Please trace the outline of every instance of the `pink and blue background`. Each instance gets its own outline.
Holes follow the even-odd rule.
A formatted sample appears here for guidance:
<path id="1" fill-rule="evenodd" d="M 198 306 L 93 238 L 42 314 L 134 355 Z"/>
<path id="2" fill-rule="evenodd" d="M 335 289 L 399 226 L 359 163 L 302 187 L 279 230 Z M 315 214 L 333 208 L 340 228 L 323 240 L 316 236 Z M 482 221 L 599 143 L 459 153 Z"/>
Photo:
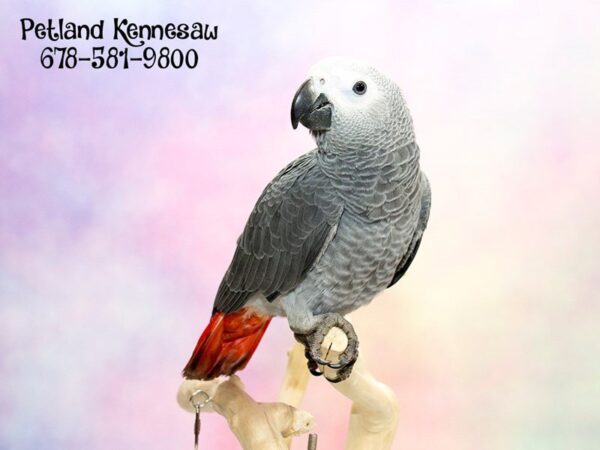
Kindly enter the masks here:
<path id="1" fill-rule="evenodd" d="M 181 370 L 209 316 L 216 288 L 233 252 L 236 239 L 261 189 L 283 165 L 314 146 L 306 130 L 291 129 L 288 106 L 310 65 L 328 55 L 349 55 L 372 62 L 400 83 L 413 114 L 424 167 L 433 185 L 433 207 L 429 227 L 416 261 L 403 281 L 352 316 L 372 373 L 395 390 L 401 404 L 401 417 L 394 449 L 484 450 L 597 450 L 600 440 L 600 233 L 600 3 L 589 1 L 400 2 L 370 1 L 234 2 L 166 1 L 9 1 L 0 2 L 0 449 L 191 449 L 193 420 L 174 402 Z M 38 56 L 46 42 L 20 39 L 21 17 L 43 20 L 51 17 L 86 22 L 123 17 L 140 23 L 203 22 L 220 26 L 217 42 L 166 42 L 166 46 L 197 47 L 201 60 L 196 70 L 44 70 Z M 273 323 L 242 378 L 255 399 L 275 400 L 292 338 L 283 319 Z M 312 380 L 304 406 L 316 416 L 321 449 L 341 449 L 351 404 L 320 379 Z M 201 440 L 205 449 L 239 448 L 221 416 L 205 415 Z M 80 51 L 97 44 L 76 43 Z"/>

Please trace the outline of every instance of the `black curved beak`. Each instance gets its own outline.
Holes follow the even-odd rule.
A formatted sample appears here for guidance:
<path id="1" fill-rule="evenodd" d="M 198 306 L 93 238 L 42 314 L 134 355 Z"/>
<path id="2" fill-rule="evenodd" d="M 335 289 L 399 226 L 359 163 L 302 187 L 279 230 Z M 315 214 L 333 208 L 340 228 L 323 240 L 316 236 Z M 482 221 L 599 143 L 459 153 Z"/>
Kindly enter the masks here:
<path id="1" fill-rule="evenodd" d="M 332 106 L 324 93 L 317 94 L 312 79 L 307 79 L 300 87 L 297 91 L 292 102 L 291 113 L 291 120 L 293 128 L 296 129 L 299 122 L 312 131 L 325 131 L 330 129 L 331 125 Z"/>

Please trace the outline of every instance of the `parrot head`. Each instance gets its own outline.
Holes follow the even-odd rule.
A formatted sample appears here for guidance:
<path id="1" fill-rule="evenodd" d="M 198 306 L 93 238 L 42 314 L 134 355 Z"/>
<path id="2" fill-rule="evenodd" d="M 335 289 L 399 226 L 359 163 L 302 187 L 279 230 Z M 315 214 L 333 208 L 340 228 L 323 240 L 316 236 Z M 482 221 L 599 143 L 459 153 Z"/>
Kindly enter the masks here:
<path id="1" fill-rule="evenodd" d="M 313 66 L 309 73 L 309 77 L 298 89 L 292 102 L 291 113 L 292 126 L 295 130 L 299 122 L 310 130 L 320 148 L 330 147 L 336 142 L 361 147 L 380 144 L 382 134 L 395 141 L 409 142 L 414 138 L 411 118 L 399 88 L 395 83 L 372 67 L 356 61 L 338 58 L 329 58 Z"/>

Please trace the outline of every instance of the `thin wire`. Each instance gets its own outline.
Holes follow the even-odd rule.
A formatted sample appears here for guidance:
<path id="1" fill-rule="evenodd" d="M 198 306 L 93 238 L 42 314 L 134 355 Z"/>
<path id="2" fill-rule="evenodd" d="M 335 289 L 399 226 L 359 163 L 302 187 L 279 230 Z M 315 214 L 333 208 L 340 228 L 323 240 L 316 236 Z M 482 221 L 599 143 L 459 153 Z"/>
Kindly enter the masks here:
<path id="1" fill-rule="evenodd" d="M 201 408 L 207 405 L 212 399 L 209 394 L 202 390 L 198 389 L 190 394 L 189 401 L 195 410 L 194 435 L 194 450 L 198 450 L 199 446 L 199 436 L 201 428 L 200 413 Z M 203 395 L 205 399 L 200 402 L 196 402 L 196 396 Z"/>
<path id="2" fill-rule="evenodd" d="M 330 342 L 328 349 L 325 355 L 324 360 L 328 360 L 327 361 L 329 360 L 327 359 L 333 344 L 333 342 Z M 321 365 L 321 371 L 323 374 L 325 370 L 325 366 L 323 365 Z"/>
<path id="3" fill-rule="evenodd" d="M 197 404 L 196 409 L 195 417 L 194 430 L 194 450 L 198 450 L 199 444 L 199 437 L 201 425 L 200 420 L 200 408 Z"/>

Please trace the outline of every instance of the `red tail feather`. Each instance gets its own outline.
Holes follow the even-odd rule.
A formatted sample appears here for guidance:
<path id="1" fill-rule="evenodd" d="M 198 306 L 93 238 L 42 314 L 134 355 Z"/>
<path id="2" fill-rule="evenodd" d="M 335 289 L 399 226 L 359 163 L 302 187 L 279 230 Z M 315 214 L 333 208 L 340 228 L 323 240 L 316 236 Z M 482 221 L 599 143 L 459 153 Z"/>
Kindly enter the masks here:
<path id="1" fill-rule="evenodd" d="M 183 375 L 187 378 L 208 380 L 223 375 L 230 375 L 246 366 L 258 345 L 271 319 L 272 316 L 260 315 L 246 307 L 234 312 L 226 314 L 222 312 L 214 313 L 208 325 L 202 334 L 189 361 L 183 370 Z"/>

